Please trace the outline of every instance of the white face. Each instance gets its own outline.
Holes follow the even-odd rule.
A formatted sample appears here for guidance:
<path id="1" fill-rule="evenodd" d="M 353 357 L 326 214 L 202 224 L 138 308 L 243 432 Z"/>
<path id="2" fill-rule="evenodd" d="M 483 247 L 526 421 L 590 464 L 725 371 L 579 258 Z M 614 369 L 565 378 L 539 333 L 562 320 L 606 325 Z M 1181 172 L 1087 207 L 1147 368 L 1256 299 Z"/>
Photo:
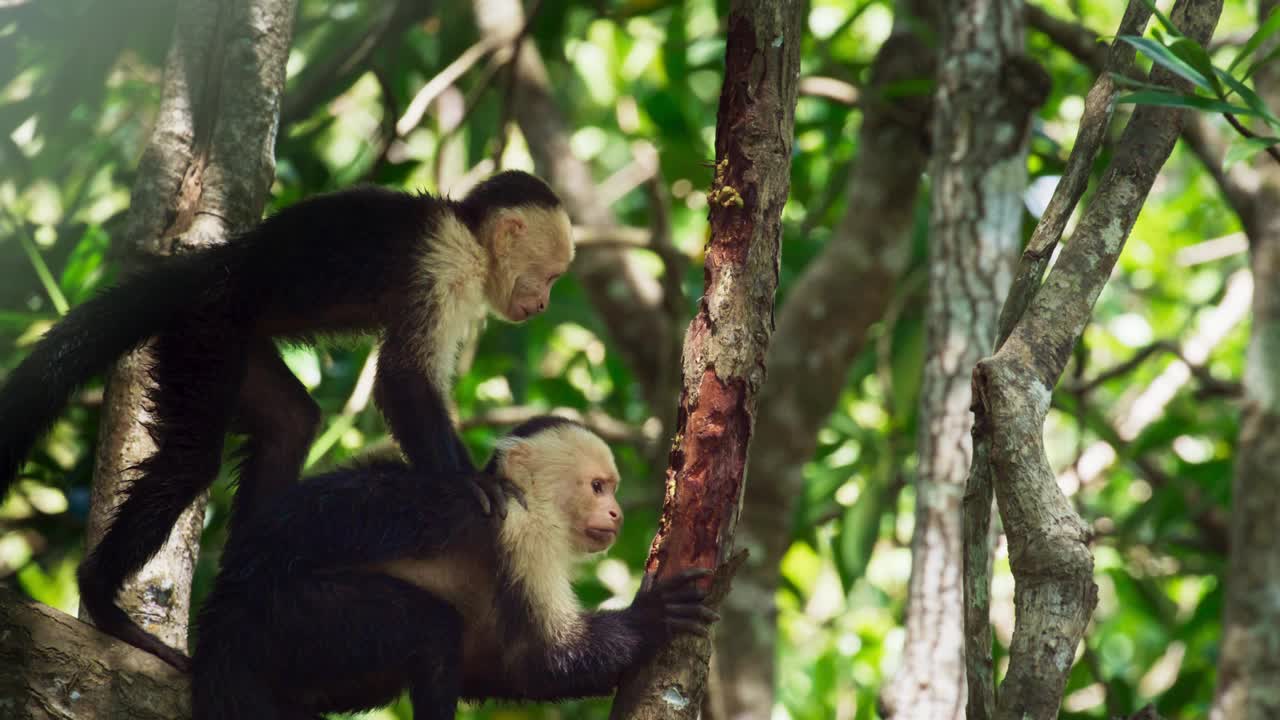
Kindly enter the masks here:
<path id="1" fill-rule="evenodd" d="M 623 512 L 616 498 L 620 479 L 611 450 L 597 435 L 580 427 L 564 426 L 541 432 L 530 438 L 518 441 L 505 451 L 504 469 L 508 477 L 529 494 L 534 502 L 542 501 L 559 509 L 569 527 L 573 548 L 580 553 L 593 553 L 605 551 L 614 543 L 622 526 Z M 550 509 L 544 504 L 543 512 Z"/>
<path id="2" fill-rule="evenodd" d="M 495 255 L 487 290 L 489 304 L 497 314 L 512 322 L 521 322 L 544 311 L 549 305 L 551 291 L 555 281 L 567 271 L 575 254 L 568 214 L 561 208 L 524 207 L 499 211 L 497 217 L 486 226 L 486 244 Z"/>

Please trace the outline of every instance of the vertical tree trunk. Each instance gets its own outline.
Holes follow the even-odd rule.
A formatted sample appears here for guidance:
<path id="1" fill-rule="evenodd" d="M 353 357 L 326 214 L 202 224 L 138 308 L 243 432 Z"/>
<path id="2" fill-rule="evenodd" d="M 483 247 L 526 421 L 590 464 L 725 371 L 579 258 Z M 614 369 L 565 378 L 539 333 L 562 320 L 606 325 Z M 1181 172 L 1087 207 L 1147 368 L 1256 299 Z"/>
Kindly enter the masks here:
<path id="1" fill-rule="evenodd" d="M 1253 211 L 1251 241 L 1251 261 L 1254 283 L 1252 326 L 1244 380 L 1244 397 L 1234 474 L 1225 614 L 1217 691 L 1210 717 L 1214 720 L 1258 720 L 1280 717 L 1280 603 L 1280 540 L 1275 531 L 1276 518 L 1280 515 L 1280 390 L 1280 168 L 1264 154 L 1255 163 L 1262 180 L 1249 206 Z M 1268 62 L 1256 76 L 1258 89 L 1269 107 L 1280 107 L 1280 68 Z M 1278 5 L 1275 0 L 1259 2 L 1259 23 Z"/>
<path id="2" fill-rule="evenodd" d="M 1022 194 L 1026 184 L 1026 153 L 1031 117 L 1048 90 L 1048 77 L 1023 56 L 1022 3 L 1018 0 L 952 0 L 944 14 L 944 29 L 934 108 L 928 303 L 926 308 L 927 344 L 919 412 L 919 467 L 902 667 L 880 696 L 884 717 L 941 720 L 965 718 L 961 502 L 972 454 L 970 377 L 973 366 L 994 347 L 999 309 L 1009 287 L 1021 242 Z"/>
<path id="3" fill-rule="evenodd" d="M 803 468 L 814 452 L 818 432 L 834 409 L 851 363 L 864 350 L 867 330 L 882 317 L 895 295 L 895 284 L 910 258 L 908 247 L 926 154 L 930 98 L 926 95 L 896 96 L 882 91 L 894 84 L 932 77 L 934 51 L 918 30 L 921 23 L 931 27 L 935 7 L 921 0 L 903 0 L 896 5 L 894 30 L 877 53 L 862 100 L 857 159 L 848 179 L 848 202 L 844 217 L 821 252 L 792 285 L 778 318 L 778 330 L 766 356 L 770 379 L 761 392 L 757 419 L 748 459 L 752 479 L 746 489 L 736 543 L 752 553 L 734 580 L 734 592 L 726 598 L 715 636 L 716 668 L 723 720 L 769 720 L 773 710 L 776 642 L 776 605 L 780 562 L 792 541 L 792 511 L 803 484 Z"/>
<path id="4" fill-rule="evenodd" d="M 998 719 L 1056 718 L 1073 658 L 1097 600 L 1088 528 L 1059 489 L 1043 448 L 1043 424 L 1053 389 L 1116 262 L 1156 176 L 1175 144 L 1186 111 L 1141 106 L 1134 112 L 1116 148 L 1115 154 L 1076 230 L 1042 285 L 1040 272 L 1057 237 L 1042 245 L 1035 240 L 1027 250 L 1006 305 L 1013 329 L 994 356 L 980 362 L 974 371 L 975 448 L 970 487 L 976 509 L 990 503 L 974 489 L 989 484 L 996 496 L 1009 543 L 1009 558 L 1015 581 L 1016 620 L 1007 674 L 993 714 Z M 1221 0 L 1179 0 L 1170 15 L 1187 37 L 1206 44 L 1221 12 Z M 968 709 L 969 720 L 991 717 L 990 676 L 978 672 L 977 681 L 988 683 Z M 965 523 L 967 575 L 973 574 L 978 543 L 985 545 L 986 529 Z M 979 632 L 969 633 L 976 641 L 966 651 L 980 658 L 989 654 L 989 640 Z M 1151 81 L 1185 90 L 1187 84 L 1158 69 L 1151 73 Z M 1076 185 L 1063 179 L 1050 206 L 1059 202 Z"/>
<path id="5" fill-rule="evenodd" d="M 184 0 L 179 6 L 172 45 L 167 57 L 161 103 L 152 136 L 141 162 L 125 232 L 127 257 L 131 260 L 148 253 L 182 252 L 224 242 L 231 232 L 259 218 L 274 172 L 274 145 L 287 56 L 291 41 L 295 0 Z M 148 353 L 145 348 L 122 359 L 108 377 L 104 412 L 96 456 L 86 547 L 93 547 L 103 535 L 120 500 L 128 469 L 155 450 L 145 426 Z M 119 603 L 148 630 L 175 648 L 186 649 L 191 577 L 197 555 L 205 502 L 203 498 L 185 512 L 162 550 L 125 588 Z"/>
<path id="6" fill-rule="evenodd" d="M 733 3 L 728 19 L 725 73 L 717 118 L 715 175 L 709 199 L 712 236 L 706 252 L 704 296 L 686 334 L 682 364 L 683 385 L 660 525 L 645 570 L 659 579 L 691 567 L 722 567 L 732 549 L 741 500 L 757 395 L 765 380 L 765 356 L 773 328 L 773 305 L 779 270 L 782 208 L 787 200 L 799 64 L 802 4 L 791 0 L 744 0 Z M 622 681 L 610 717 L 619 719 L 696 718 L 705 692 L 710 642 L 686 636 L 677 639 L 646 667 Z"/>

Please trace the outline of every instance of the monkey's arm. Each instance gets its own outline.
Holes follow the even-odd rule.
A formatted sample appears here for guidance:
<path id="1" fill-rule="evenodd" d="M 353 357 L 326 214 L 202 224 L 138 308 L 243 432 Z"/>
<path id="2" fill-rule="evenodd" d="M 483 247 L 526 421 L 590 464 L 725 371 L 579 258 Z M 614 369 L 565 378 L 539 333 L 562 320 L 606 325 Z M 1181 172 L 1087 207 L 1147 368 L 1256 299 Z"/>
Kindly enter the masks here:
<path id="1" fill-rule="evenodd" d="M 702 604 L 706 594 L 693 583 L 711 574 L 705 570 L 690 570 L 663 581 L 642 586 L 631 606 L 623 610 L 583 614 L 582 632 L 570 641 L 550 647 L 521 665 L 519 674 L 493 688 L 486 688 L 476 696 L 549 701 L 611 694 L 623 673 L 649 657 L 679 630 L 707 636 L 709 624 L 718 619 L 718 615 Z M 472 687 L 463 694 L 471 695 Z"/>
<path id="2" fill-rule="evenodd" d="M 475 468 L 452 423 L 443 394 L 447 389 L 435 387 L 414 351 L 413 330 L 400 326 L 390 328 L 379 356 L 375 389 L 375 399 L 382 411 L 392 434 L 398 442 L 414 468 L 434 472 L 450 470 L 469 472 Z"/>

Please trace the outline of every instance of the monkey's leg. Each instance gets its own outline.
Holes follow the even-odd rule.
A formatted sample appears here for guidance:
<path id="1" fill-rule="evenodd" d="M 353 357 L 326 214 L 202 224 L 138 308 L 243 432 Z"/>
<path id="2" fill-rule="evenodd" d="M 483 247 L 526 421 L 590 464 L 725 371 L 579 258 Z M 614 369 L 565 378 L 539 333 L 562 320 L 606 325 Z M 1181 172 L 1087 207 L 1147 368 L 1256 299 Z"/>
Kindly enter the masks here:
<path id="1" fill-rule="evenodd" d="M 160 655 L 172 663 L 185 663 L 185 658 L 140 629 L 113 602 L 123 583 L 143 566 L 163 545 L 184 509 L 213 482 L 219 468 L 224 437 L 244 370 L 245 354 L 239 330 L 201 317 L 157 337 L 151 374 L 156 386 L 150 397 L 153 413 L 149 429 L 158 446 L 155 453 L 136 467 L 138 472 L 103 539 L 86 558 L 78 573 L 82 601 L 98 628 L 136 646 Z"/>
<path id="2" fill-rule="evenodd" d="M 378 574 L 352 571 L 327 573 L 272 592 L 255 602 L 267 602 L 263 658 L 281 679 L 281 687 L 296 688 L 315 700 L 314 712 L 348 712 L 391 703 L 406 687 L 410 689 L 416 719 L 453 720 L 456 709 L 461 660 L 461 618 L 453 607 L 428 592 L 402 580 Z"/>
<path id="3" fill-rule="evenodd" d="M 231 534 L 269 499 L 298 480 L 303 464 L 321 418 L 320 410 L 305 388 L 289 369 L 270 340 L 262 339 L 254 342 L 249 352 L 248 368 L 238 398 L 236 429 L 247 433 L 239 469 L 239 483 L 233 501 L 229 527 Z"/>

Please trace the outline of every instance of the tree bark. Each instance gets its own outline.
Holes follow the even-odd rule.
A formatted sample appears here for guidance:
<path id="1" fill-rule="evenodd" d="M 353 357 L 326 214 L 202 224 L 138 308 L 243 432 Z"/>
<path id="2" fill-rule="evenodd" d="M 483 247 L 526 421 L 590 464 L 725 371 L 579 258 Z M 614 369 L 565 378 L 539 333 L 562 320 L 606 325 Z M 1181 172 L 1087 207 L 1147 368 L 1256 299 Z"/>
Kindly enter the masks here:
<path id="1" fill-rule="evenodd" d="M 998 719 L 1056 718 L 1073 658 L 1097 599 L 1088 528 L 1057 486 L 1043 446 L 1043 424 L 1053 389 L 1116 262 L 1156 176 L 1176 142 L 1186 111 L 1144 106 L 1134 112 L 1070 244 L 1064 247 L 1042 287 L 1036 273 L 1023 272 L 1040 261 L 1028 249 L 1009 302 L 1031 297 L 1024 313 L 1012 314 L 1016 324 L 996 354 L 974 369 L 975 455 L 970 489 L 991 482 L 1008 538 L 1011 569 L 1015 580 L 1016 623 L 1010 650 L 1010 665 L 993 715 Z M 1172 20 L 1187 36 L 1202 44 L 1208 41 L 1222 8 L 1221 0 L 1180 0 L 1173 9 Z M 1151 81 L 1185 91 L 1188 84 L 1159 69 L 1152 72 Z M 982 702 L 969 705 L 970 720 L 989 717 L 990 705 Z M 966 527 L 966 540 L 985 539 L 985 529 Z M 969 649 L 969 653 L 989 654 L 989 638 Z M 1028 283 L 1036 290 L 1023 294 L 1021 288 Z"/>
<path id="2" fill-rule="evenodd" d="M 1280 717 L 1280 606 L 1274 599 L 1280 596 L 1280 539 L 1276 536 L 1275 523 L 1280 511 L 1280 402 L 1280 170 L 1270 158 L 1262 154 L 1254 164 L 1262 182 L 1248 205 L 1253 211 L 1250 239 L 1254 289 L 1249 349 L 1246 361 L 1243 404 L 1234 473 L 1224 627 L 1215 700 L 1210 715 L 1212 720 L 1257 720 Z M 1280 69 L 1268 62 L 1256 76 L 1257 89 L 1270 108 L 1280 104 Z M 1278 6 L 1275 0 L 1259 2 L 1259 22 Z"/>
<path id="3" fill-rule="evenodd" d="M 728 17 L 725 74 L 717 117 L 715 178 L 709 195 L 711 234 L 705 260 L 705 292 L 686 334 L 682 362 L 683 386 L 667 478 L 663 512 L 646 567 L 646 574 L 659 579 L 693 567 L 722 567 L 733 548 L 758 393 L 766 380 L 765 356 L 773 329 L 773 304 L 780 262 L 781 214 L 788 193 L 798 76 L 802 13 L 802 3 L 773 0 L 744 0 L 733 3 Z M 665 648 L 648 665 L 621 682 L 611 718 L 696 718 L 705 692 L 710 642 L 684 635 Z"/>
<path id="4" fill-rule="evenodd" d="M 0 717 L 11 720 L 181 720 L 190 716 L 189 684 L 183 676 L 158 658 L 116 640 L 63 613 L 0 589 Z"/>
<path id="5" fill-rule="evenodd" d="M 778 329 L 767 356 L 770 379 L 761 392 L 755 430 L 748 457 L 752 478 L 746 489 L 735 542 L 752 553 L 734 580 L 734 592 L 726 598 L 715 637 L 716 671 L 724 720 L 768 720 L 772 715 L 775 688 L 776 606 L 780 563 L 792 540 L 792 508 L 803 486 L 803 467 L 815 450 L 817 434 L 835 407 L 852 361 L 864 350 L 867 330 L 882 317 L 895 296 L 895 285 L 910 258 L 908 247 L 926 154 L 930 97 L 886 95 L 878 90 L 901 82 L 932 77 L 934 52 L 928 42 L 912 29 L 934 24 L 935 4 L 919 0 L 904 0 L 897 5 L 894 28 L 873 62 L 858 135 L 858 158 L 849 175 L 847 210 L 824 248 L 792 285 L 778 318 Z"/>
<path id="6" fill-rule="evenodd" d="M 1009 288 L 1021 243 L 1022 193 L 1026 184 L 1026 155 L 1031 117 L 1048 92 L 1049 77 L 1023 53 L 1022 6 L 1021 0 L 957 0 L 946 10 L 934 114 L 928 299 L 926 307 L 927 341 L 920 402 L 916 507 L 905 623 L 906 632 L 901 669 L 881 694 L 881 714 L 887 718 L 962 719 L 965 715 L 965 691 L 961 503 L 972 455 L 970 372 L 995 344 L 999 309 Z"/>
<path id="7" fill-rule="evenodd" d="M 142 158 L 126 225 L 126 259 L 135 260 L 144 254 L 182 252 L 224 242 L 233 230 L 249 225 L 260 216 L 274 172 L 274 145 L 295 7 L 295 0 L 185 0 L 179 7 L 172 44 L 167 57 L 161 103 L 152 136 Z M 145 348 L 122 359 L 108 376 L 104 410 L 97 449 L 86 544 L 90 548 L 101 539 L 121 498 L 128 470 L 155 450 L 145 426 L 148 354 Z M 123 590 L 118 602 L 148 630 L 176 649 L 186 649 L 191 583 L 203 522 L 205 501 L 203 497 L 183 514 L 162 550 Z"/>

